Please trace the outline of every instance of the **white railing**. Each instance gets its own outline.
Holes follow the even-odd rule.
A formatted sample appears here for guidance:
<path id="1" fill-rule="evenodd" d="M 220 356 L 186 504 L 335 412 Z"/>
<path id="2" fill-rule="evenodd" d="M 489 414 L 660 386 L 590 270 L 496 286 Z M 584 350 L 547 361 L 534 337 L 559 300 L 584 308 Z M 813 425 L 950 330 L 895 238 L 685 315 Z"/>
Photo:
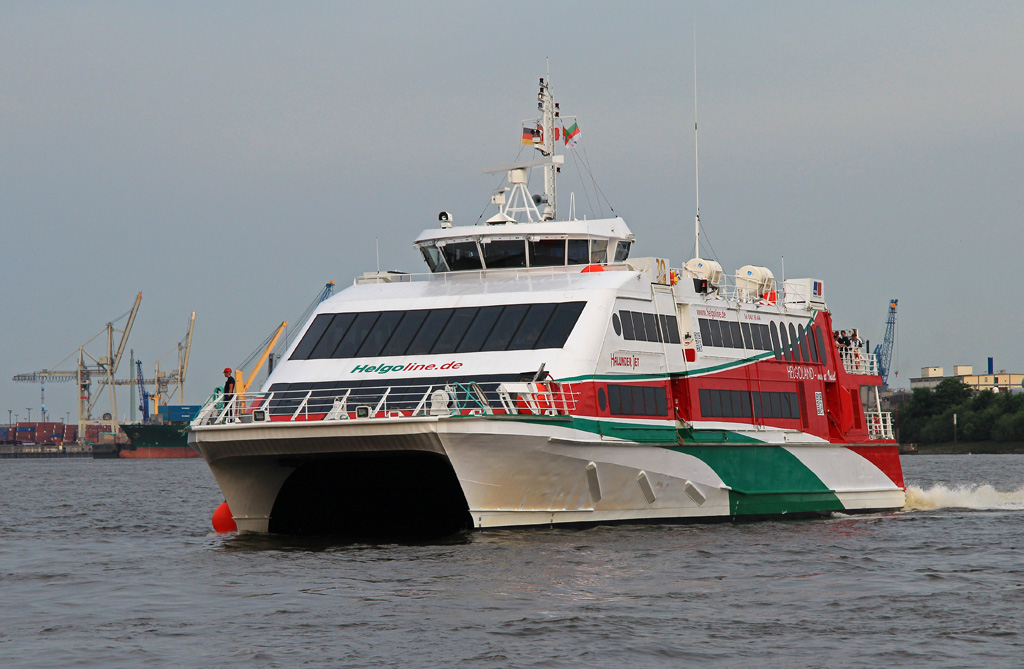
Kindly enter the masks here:
<path id="1" fill-rule="evenodd" d="M 580 393 L 573 390 L 572 385 L 543 380 L 543 382 L 465 383 L 454 382 L 446 384 L 394 386 L 323 388 L 306 390 L 260 392 L 213 396 L 202 408 L 192 422 L 193 426 L 241 423 L 350 420 L 376 418 L 396 419 L 426 416 L 449 417 L 480 415 L 529 415 L 555 417 L 568 415 L 576 409 Z"/>
<path id="2" fill-rule="evenodd" d="M 858 349 L 847 349 L 839 348 L 845 371 L 850 374 L 867 375 L 879 375 L 877 357 L 872 353 L 863 352 Z"/>
<path id="3" fill-rule="evenodd" d="M 869 439 L 883 439 L 890 440 L 894 439 L 894 434 L 892 416 L 890 412 L 865 411 L 865 417 L 867 422 L 869 435 Z"/>

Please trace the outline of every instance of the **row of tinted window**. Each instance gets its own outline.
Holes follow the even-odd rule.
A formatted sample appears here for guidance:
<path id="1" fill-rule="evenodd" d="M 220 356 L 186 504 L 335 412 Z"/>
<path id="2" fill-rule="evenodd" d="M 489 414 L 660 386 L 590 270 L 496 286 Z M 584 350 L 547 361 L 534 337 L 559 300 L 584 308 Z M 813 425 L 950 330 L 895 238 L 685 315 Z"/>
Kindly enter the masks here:
<path id="1" fill-rule="evenodd" d="M 804 327 L 790 323 L 788 327 L 784 324 L 780 324 L 778 330 L 778 345 L 774 348 L 776 360 L 782 360 L 796 362 L 825 364 L 827 352 L 825 345 L 825 339 L 821 328 L 813 325 Z M 776 339 L 775 323 L 772 322 L 772 331 L 773 343 Z"/>
<path id="2" fill-rule="evenodd" d="M 777 360 L 811 363 L 825 362 L 824 338 L 821 329 L 815 326 L 808 326 L 771 322 L 770 325 L 699 318 L 698 322 L 701 334 L 702 343 L 707 346 L 744 349 L 755 351 L 774 351 Z"/>
<path id="3" fill-rule="evenodd" d="M 598 263 L 607 263 L 609 259 L 609 241 L 605 239 L 549 239 L 529 240 L 519 239 L 448 242 L 440 245 L 425 245 L 420 248 L 432 272 L 511 268 L 535 267 Z M 631 242 L 620 241 L 614 246 L 613 262 L 623 262 L 628 258 Z"/>
<path id="4" fill-rule="evenodd" d="M 667 396 L 665 387 L 660 386 L 619 385 L 608 384 L 606 397 L 604 388 L 598 388 L 598 401 L 601 411 L 608 410 L 612 415 L 641 416 L 668 416 Z"/>
<path id="5" fill-rule="evenodd" d="M 421 310 L 326 314 L 318 315 L 292 354 L 292 360 L 440 354 L 488 351 L 522 350 L 562 347 L 575 325 L 584 307 L 584 302 L 525 304 Z"/>
<path id="6" fill-rule="evenodd" d="M 612 315 L 612 323 L 615 333 L 627 340 L 636 341 L 661 342 L 679 344 L 680 340 L 677 320 L 674 315 L 667 315 L 644 313 L 622 310 Z"/>
<path id="7" fill-rule="evenodd" d="M 770 392 L 700 389 L 699 394 L 701 414 L 706 417 L 767 418 L 783 418 L 800 419 L 800 410 L 797 392 Z"/>
<path id="8" fill-rule="evenodd" d="M 701 334 L 702 343 L 707 346 L 744 349 L 758 351 L 769 351 L 773 349 L 768 325 L 744 322 L 727 321 L 699 318 L 698 322 Z"/>
<path id="9" fill-rule="evenodd" d="M 307 394 L 305 412 L 311 414 L 324 414 L 330 411 L 336 398 L 344 397 L 348 392 L 347 403 L 350 412 L 357 406 L 376 406 L 390 385 L 386 409 L 411 411 L 418 405 L 428 391 L 447 387 L 451 388 L 457 403 L 471 409 L 474 404 L 469 391 L 470 384 L 477 384 L 491 406 L 497 405 L 499 401 L 497 390 L 500 383 L 520 380 L 520 375 L 484 375 L 449 377 L 394 379 L 383 375 L 372 374 L 366 379 L 355 381 L 343 381 L 288 383 L 276 383 L 269 390 L 275 394 L 269 404 L 270 415 L 292 415 L 301 405 Z M 427 409 L 431 400 L 427 397 Z"/>

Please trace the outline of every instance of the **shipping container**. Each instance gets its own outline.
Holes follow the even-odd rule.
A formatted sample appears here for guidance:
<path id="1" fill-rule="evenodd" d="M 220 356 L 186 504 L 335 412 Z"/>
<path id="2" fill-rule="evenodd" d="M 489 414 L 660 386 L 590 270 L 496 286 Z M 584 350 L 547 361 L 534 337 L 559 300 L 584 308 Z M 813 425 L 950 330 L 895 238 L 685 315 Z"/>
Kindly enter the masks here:
<path id="1" fill-rule="evenodd" d="M 201 405 L 169 405 L 159 407 L 159 412 L 166 422 L 189 422 L 196 416 L 201 408 Z"/>

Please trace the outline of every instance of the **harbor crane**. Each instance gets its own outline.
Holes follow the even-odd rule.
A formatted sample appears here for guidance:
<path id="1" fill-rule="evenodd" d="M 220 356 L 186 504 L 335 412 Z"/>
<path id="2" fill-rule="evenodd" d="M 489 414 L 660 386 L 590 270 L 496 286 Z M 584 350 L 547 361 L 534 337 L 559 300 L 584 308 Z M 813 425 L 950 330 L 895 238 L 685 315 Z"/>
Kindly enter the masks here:
<path id="1" fill-rule="evenodd" d="M 289 346 L 298 332 L 306 323 L 318 305 L 332 296 L 335 288 L 335 282 L 329 281 L 318 292 L 312 301 L 300 316 L 292 322 L 291 326 L 286 328 L 283 335 L 283 339 L 279 339 L 276 348 L 276 352 L 271 352 L 267 358 L 266 363 L 268 375 L 272 374 L 275 366 Z M 263 345 L 255 350 L 241 366 L 243 367 L 255 357 Z"/>
<path id="2" fill-rule="evenodd" d="M 154 391 L 150 396 L 154 405 L 152 412 L 158 412 L 157 407 L 176 395 L 179 403 L 184 404 L 184 383 L 186 378 L 196 314 L 193 310 L 190 315 L 185 336 L 176 344 L 176 348 L 166 354 L 177 353 L 177 367 L 169 374 L 160 371 L 160 360 L 164 359 L 157 360 L 154 381 Z M 172 386 L 176 386 L 174 390 L 168 391 Z"/>
<path id="3" fill-rule="evenodd" d="M 140 394 L 140 406 L 143 423 L 149 423 L 149 405 L 151 397 L 147 390 L 143 373 L 141 360 L 135 360 L 136 370 L 136 381 L 138 385 L 138 389 Z"/>
<path id="4" fill-rule="evenodd" d="M 74 370 L 57 370 L 45 369 L 34 372 L 15 375 L 12 381 L 19 382 L 64 382 L 76 381 L 79 389 L 78 412 L 78 441 L 83 444 L 85 437 L 84 423 L 92 419 L 92 412 L 97 402 L 102 396 L 104 387 L 108 389 L 110 399 L 112 431 L 116 433 L 119 429 L 115 387 L 118 383 L 114 379 L 142 299 L 142 293 L 139 292 L 131 309 L 113 321 L 107 323 L 106 327 L 82 345 L 73 353 L 60 362 L 58 367 L 77 354 L 77 364 Z M 97 358 L 86 351 L 86 347 L 105 332 L 107 341 L 106 354 Z M 126 315 L 127 321 L 123 329 L 114 328 L 114 323 L 120 322 Z M 99 387 L 96 392 L 92 391 L 93 377 L 99 377 Z M 115 332 L 120 334 L 120 340 L 115 349 Z"/>
<path id="5" fill-rule="evenodd" d="M 882 344 L 876 346 L 874 350 L 874 354 L 878 362 L 880 376 L 884 387 L 888 388 L 888 377 L 890 369 L 893 349 L 896 337 L 897 311 L 898 299 L 894 298 L 890 300 L 886 325 L 886 330 L 884 335 Z M 898 369 L 896 373 L 898 376 Z"/>
<path id="6" fill-rule="evenodd" d="M 252 371 L 246 376 L 243 367 L 253 360 L 252 356 L 235 370 L 236 386 L 236 392 L 243 394 L 247 392 L 249 388 L 255 380 L 257 375 L 270 355 L 276 343 L 288 325 L 288 321 L 283 321 L 276 329 L 274 333 L 264 342 L 269 341 L 263 349 L 262 353 L 256 358 Z"/>

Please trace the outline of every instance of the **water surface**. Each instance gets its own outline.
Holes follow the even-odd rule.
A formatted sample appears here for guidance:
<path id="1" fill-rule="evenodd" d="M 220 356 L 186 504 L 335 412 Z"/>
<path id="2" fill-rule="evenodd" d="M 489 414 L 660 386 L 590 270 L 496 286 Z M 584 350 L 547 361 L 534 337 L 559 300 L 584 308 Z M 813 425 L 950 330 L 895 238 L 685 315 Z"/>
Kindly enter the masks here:
<path id="1" fill-rule="evenodd" d="M 8 460 L 0 462 L 0 661 L 3 666 L 364 666 L 407 664 L 414 666 L 699 666 L 734 667 L 1019 666 L 1024 655 L 1024 524 L 1024 456 L 971 456 L 904 457 L 910 511 L 810 521 L 633 526 L 472 532 L 429 543 L 373 544 L 212 534 L 209 516 L 223 499 L 203 461 Z"/>

